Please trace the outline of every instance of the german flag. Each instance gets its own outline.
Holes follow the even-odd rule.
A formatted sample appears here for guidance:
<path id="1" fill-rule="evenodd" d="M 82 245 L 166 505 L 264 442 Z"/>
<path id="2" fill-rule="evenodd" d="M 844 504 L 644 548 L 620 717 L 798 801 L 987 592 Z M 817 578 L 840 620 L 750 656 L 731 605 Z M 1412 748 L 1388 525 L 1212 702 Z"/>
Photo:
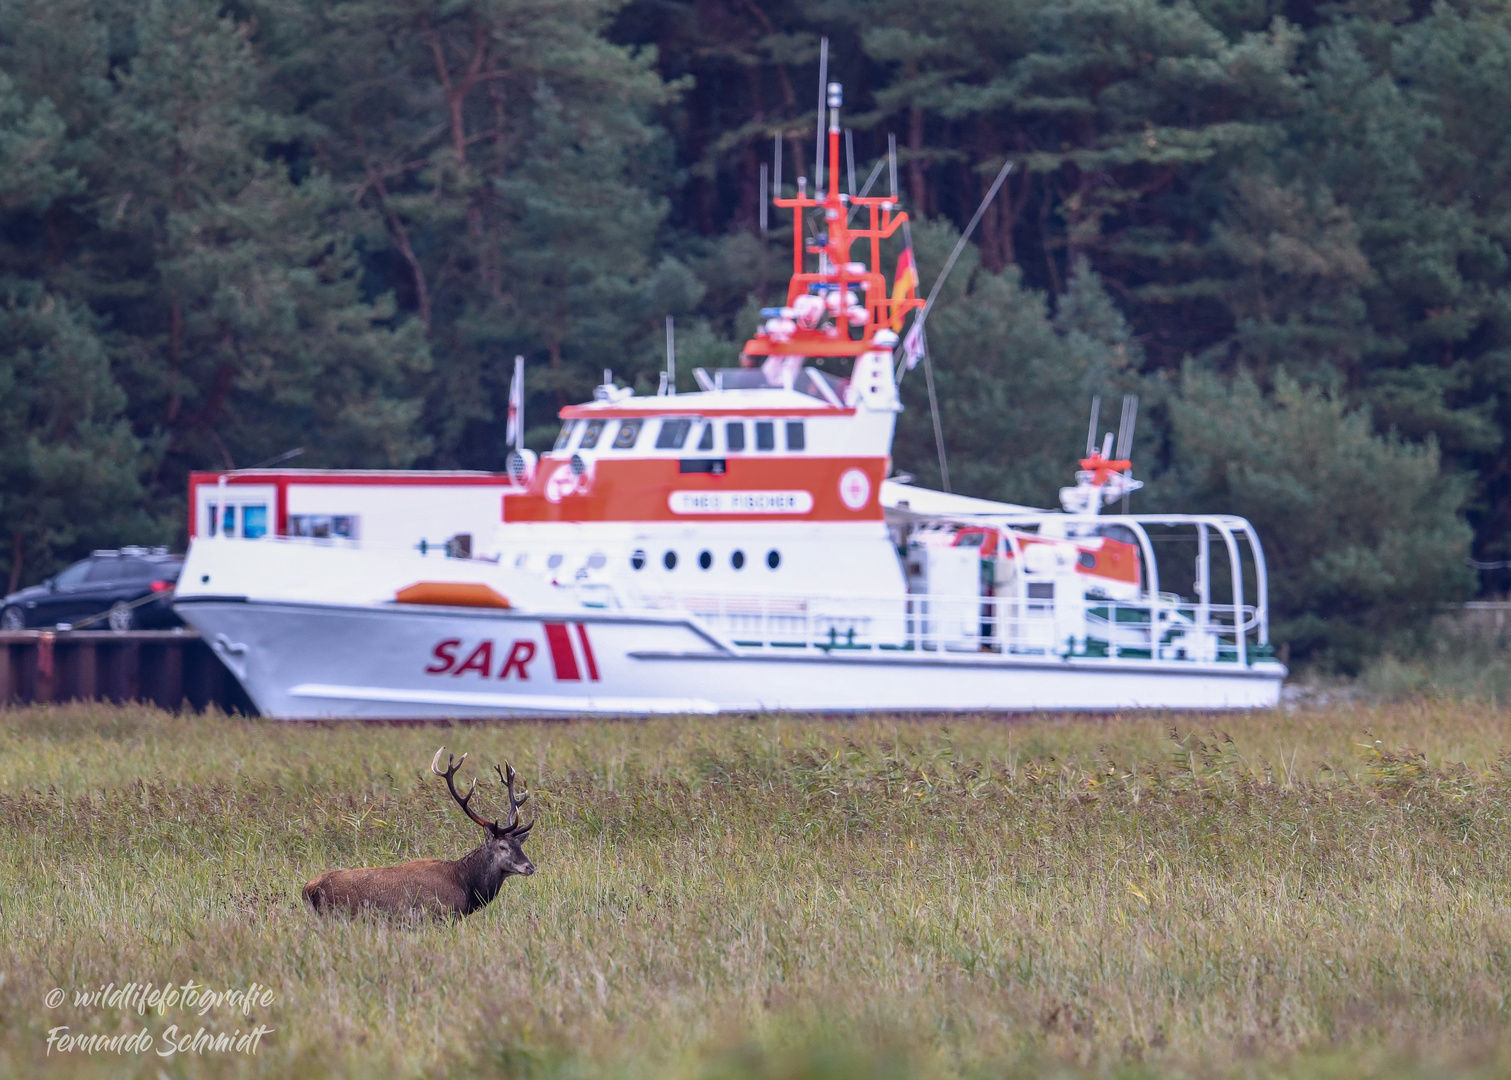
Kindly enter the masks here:
<path id="1" fill-rule="evenodd" d="M 891 326 L 894 332 L 901 332 L 905 311 L 898 306 L 904 300 L 914 298 L 919 280 L 912 250 L 909 245 L 900 255 L 897 262 L 892 297 L 894 315 L 891 322 Z"/>

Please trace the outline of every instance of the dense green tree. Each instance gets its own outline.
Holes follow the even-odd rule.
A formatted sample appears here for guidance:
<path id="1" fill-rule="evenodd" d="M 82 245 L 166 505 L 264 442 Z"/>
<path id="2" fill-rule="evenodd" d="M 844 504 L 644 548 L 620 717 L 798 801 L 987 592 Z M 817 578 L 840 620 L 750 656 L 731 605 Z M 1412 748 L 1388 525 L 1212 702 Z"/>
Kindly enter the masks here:
<path id="1" fill-rule="evenodd" d="M 47 128 L 48 150 L 20 153 L 33 191 L 5 202 L 0 254 L 13 280 L 13 307 L 34 313 L 13 323 L 18 353 L 32 357 L 28 381 L 103 357 L 108 363 L 91 375 L 87 411 L 97 422 L 129 420 L 124 443 L 112 426 L 113 468 L 145 485 L 143 490 L 117 484 L 121 507 L 148 512 L 153 524 L 117 530 L 117 541 L 166 539 L 180 532 L 185 474 L 190 468 L 244 466 L 295 446 L 306 446 L 310 464 L 402 465 L 426 445 L 411 384 L 428 363 L 422 338 L 395 321 L 392 302 L 363 300 L 352 239 L 337 228 L 344 199 L 325 176 L 309 172 L 296 182 L 275 149 L 291 125 L 258 104 L 259 63 L 244 26 L 201 0 L 161 0 L 128 9 L 81 0 L 64 6 L 17 4 L 0 11 L 0 56 L 16 81 L 5 88 L 27 139 Z M 49 160 L 58 178 L 46 184 L 35 175 Z"/>
<path id="2" fill-rule="evenodd" d="M 1436 443 L 1414 444 L 1376 434 L 1367 410 L 1350 410 L 1338 396 L 1278 374 L 1273 394 L 1266 396 L 1247 373 L 1228 381 L 1189 365 L 1168 405 L 1177 466 L 1159 481 L 1164 497 L 1243 515 L 1256 525 L 1269 558 L 1273 633 L 1277 640 L 1304 653 L 1319 654 L 1349 670 L 1391 636 L 1423 624 L 1436 605 L 1472 589 L 1473 578 L 1464 561 L 1471 533 L 1457 512 L 1463 497 L 1461 478 L 1444 476 Z"/>
<path id="3" fill-rule="evenodd" d="M 45 572 L 60 557 L 87 544 L 107 542 L 132 526 L 153 529 L 140 512 L 142 447 L 123 419 L 127 399 L 114 379 L 92 315 L 25 278 L 25 263 L 12 244 L 1 246 L 0 283 L 0 527 L 7 541 L 0 551 L 0 581 L 15 589 L 30 566 Z M 81 181 L 65 160 L 66 124 L 48 99 L 28 102 L 10 78 L 0 73 L 0 215 L 34 218 L 55 202 L 79 192 Z"/>
<path id="4" fill-rule="evenodd" d="M 261 37 L 278 57 L 270 91 L 284 113 L 300 120 L 297 138 L 310 162 L 342 181 L 349 195 L 348 231 L 359 238 L 370 268 L 397 288 L 403 307 L 418 319 L 435 362 L 421 423 L 434 442 L 426 463 L 501 468 L 506 450 L 499 428 L 516 353 L 531 360 L 527 416 L 538 420 L 586 394 L 605 368 L 627 369 L 653 320 L 650 301 L 664 277 L 653 247 L 666 206 L 651 184 L 666 163 L 646 114 L 669 93 L 644 56 L 606 41 L 601 32 L 615 5 L 607 0 L 476 0 L 448 4 L 366 0 L 333 7 L 271 0 L 260 5 Z"/>
<path id="5" fill-rule="evenodd" d="M 11 282 L 0 294 L 0 487 L 0 524 L 9 538 L 0 560 L 8 590 L 51 569 L 71 554 L 93 547 L 117 544 L 123 536 L 138 542 L 167 542 L 171 531 L 145 513 L 142 483 L 143 447 L 124 418 L 126 397 L 111 376 L 108 358 L 90 314 L 38 289 Z"/>
<path id="6" fill-rule="evenodd" d="M 139 430 L 163 431 L 168 462 L 229 467 L 249 465 L 295 446 L 308 446 L 310 464 L 389 466 L 409 464 L 427 444 L 414 428 L 419 403 L 410 400 L 412 380 L 428 363 L 419 335 L 384 325 L 393 316 L 392 302 L 364 303 L 356 290 L 358 270 L 349 239 L 336 230 L 340 197 L 327 177 L 315 170 L 296 183 L 273 149 L 292 126 L 257 102 L 258 69 L 246 30 L 203 0 L 154 0 L 140 9 L 133 27 L 138 50 L 116 75 L 116 91 L 98 134 L 90 188 L 105 243 L 116 250 L 129 274 L 95 273 L 88 289 L 97 306 L 114 314 L 115 345 Z"/>

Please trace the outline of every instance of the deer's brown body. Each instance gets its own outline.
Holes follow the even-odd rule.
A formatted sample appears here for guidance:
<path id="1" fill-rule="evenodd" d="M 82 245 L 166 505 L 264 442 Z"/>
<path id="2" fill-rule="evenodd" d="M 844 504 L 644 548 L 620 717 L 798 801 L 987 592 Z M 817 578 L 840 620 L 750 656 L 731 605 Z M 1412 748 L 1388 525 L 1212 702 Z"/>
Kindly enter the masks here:
<path id="1" fill-rule="evenodd" d="M 467 755 L 453 764 L 448 754 L 448 769 L 443 772 L 438 765 L 443 746 L 432 762 L 432 771 L 444 778 L 451 793 L 466 814 L 487 832 L 484 843 L 458 860 L 419 860 L 389 867 L 329 871 L 306 884 L 302 895 L 316 912 L 342 911 L 379 913 L 388 915 L 465 916 L 493 901 L 507 876 L 534 874 L 534 866 L 522 851 L 522 842 L 535 823 L 519 824 L 518 809 L 529 796 L 514 798 L 514 769 L 506 763 L 507 776 L 499 770 L 511 801 L 507 825 L 487 821 L 468 808 L 476 783 L 465 798 L 457 793 L 452 779 Z"/>

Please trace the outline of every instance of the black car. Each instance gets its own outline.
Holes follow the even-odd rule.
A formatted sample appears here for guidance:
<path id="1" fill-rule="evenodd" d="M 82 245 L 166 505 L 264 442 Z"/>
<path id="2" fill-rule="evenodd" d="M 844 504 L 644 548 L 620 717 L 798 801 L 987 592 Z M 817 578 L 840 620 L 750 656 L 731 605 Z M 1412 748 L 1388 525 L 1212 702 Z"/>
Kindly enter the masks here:
<path id="1" fill-rule="evenodd" d="M 166 548 L 125 547 L 119 550 L 100 550 L 41 583 L 14 593 L 0 601 L 0 629 L 9 630 L 67 625 L 80 629 L 108 629 L 122 631 L 182 625 L 171 606 L 172 592 L 183 565 L 183 557 L 169 554 Z"/>

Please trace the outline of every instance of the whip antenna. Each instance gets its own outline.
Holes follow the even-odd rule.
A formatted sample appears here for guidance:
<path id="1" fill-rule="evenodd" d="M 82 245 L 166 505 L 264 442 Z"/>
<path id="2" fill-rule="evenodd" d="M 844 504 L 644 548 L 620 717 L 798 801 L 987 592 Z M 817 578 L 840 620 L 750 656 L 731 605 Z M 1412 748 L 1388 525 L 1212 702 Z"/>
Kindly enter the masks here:
<path id="1" fill-rule="evenodd" d="M 676 395 L 675 378 L 675 354 L 674 317 L 669 314 L 666 318 L 666 352 L 667 356 L 666 365 L 667 394 L 672 396 Z"/>
<path id="2" fill-rule="evenodd" d="M 1129 394 L 1124 396 L 1117 443 L 1116 458 L 1122 460 L 1127 460 L 1131 452 L 1139 400 L 1137 396 Z"/>
<path id="3" fill-rule="evenodd" d="M 768 231 L 768 186 L 769 182 L 768 165 L 763 162 L 760 167 L 759 224 L 761 234 L 764 238 Z"/>
<path id="4" fill-rule="evenodd" d="M 854 144 L 853 139 L 853 129 L 846 129 L 845 137 L 848 171 L 848 193 L 853 199 L 856 194 Z"/>
<path id="5" fill-rule="evenodd" d="M 1119 460 L 1129 460 L 1131 452 L 1139 402 L 1137 395 L 1124 395 L 1123 416 L 1120 422 L 1117 456 Z M 1122 511 L 1125 515 L 1129 513 L 1129 501 L 1132 488 L 1132 484 L 1125 484 L 1122 500 Z M 1131 479 L 1132 470 L 1128 469 L 1123 471 L 1125 479 Z"/>
<path id="6" fill-rule="evenodd" d="M 1085 457 L 1091 457 L 1095 449 L 1097 429 L 1098 425 L 1101 400 L 1100 395 L 1095 395 L 1092 401 L 1085 453 Z"/>
<path id="7" fill-rule="evenodd" d="M 828 56 L 828 37 L 821 38 L 821 47 L 818 95 L 815 179 L 815 193 L 823 192 L 825 157 L 824 153 L 826 98 L 828 82 L 827 74 Z"/>
<path id="8" fill-rule="evenodd" d="M 773 165 L 773 185 L 772 198 L 781 198 L 783 180 L 782 157 L 782 145 L 783 137 L 781 132 L 777 132 L 774 136 Z"/>

